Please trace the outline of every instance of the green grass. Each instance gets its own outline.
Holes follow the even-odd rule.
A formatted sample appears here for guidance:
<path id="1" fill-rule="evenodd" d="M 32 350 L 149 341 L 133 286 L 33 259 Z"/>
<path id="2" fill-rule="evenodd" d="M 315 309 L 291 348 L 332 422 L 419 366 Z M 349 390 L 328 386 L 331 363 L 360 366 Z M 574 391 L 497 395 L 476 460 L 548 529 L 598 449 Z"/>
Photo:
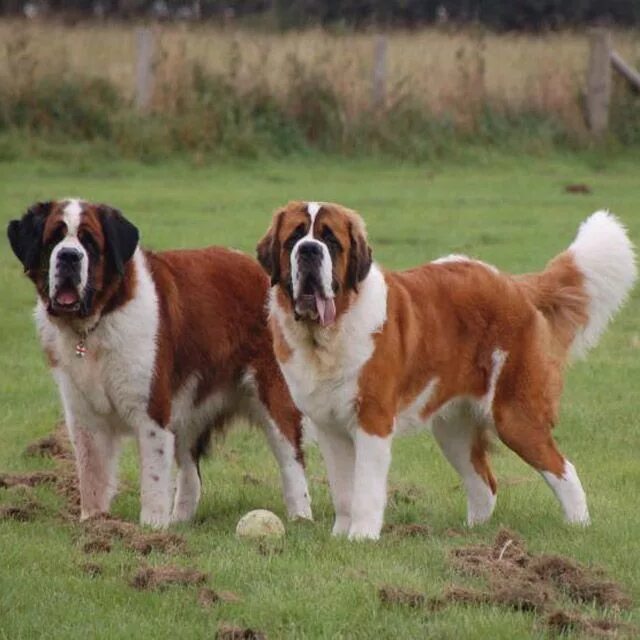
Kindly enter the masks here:
<path id="1" fill-rule="evenodd" d="M 112 552 L 95 558 L 104 568 L 103 577 L 89 578 L 79 568 L 88 559 L 77 546 L 77 527 L 61 522 L 55 512 L 61 501 L 47 487 L 35 490 L 46 511 L 32 523 L 0 522 L 0 638 L 212 638 L 221 620 L 263 629 L 271 638 L 523 638 L 544 636 L 531 615 L 490 607 L 453 607 L 437 613 L 379 605 L 375 591 L 383 584 L 409 587 L 435 596 L 446 584 L 462 581 L 447 564 L 446 550 L 463 543 L 491 540 L 501 524 L 520 532 L 532 550 L 566 554 L 586 563 L 604 567 L 637 601 L 640 597 L 640 465 L 638 461 L 640 389 L 640 296 L 638 291 L 587 362 L 576 364 L 568 374 L 561 419 L 555 433 L 561 448 L 577 465 L 589 498 L 594 525 L 585 530 L 567 527 L 551 492 L 532 470 L 501 446 L 493 457 L 501 488 L 493 521 L 463 538 L 446 535 L 449 528 L 462 526 L 466 503 L 458 479 L 426 433 L 396 440 L 390 482 L 400 497 L 389 504 L 386 521 L 430 523 L 433 537 L 402 539 L 386 536 L 378 544 L 353 544 L 329 537 L 332 513 L 319 452 L 312 448 L 307 458 L 316 524 L 289 524 L 283 554 L 264 556 L 234 538 L 235 522 L 248 510 L 262 506 L 284 515 L 276 467 L 260 433 L 237 429 L 203 467 L 204 493 L 195 524 L 178 528 L 188 539 L 189 553 L 172 561 L 212 572 L 212 587 L 240 593 L 243 602 L 201 609 L 194 588 L 173 588 L 163 593 L 137 592 L 126 584 L 141 560 L 117 544 Z M 295 160 L 196 167 L 175 162 L 149 167 L 81 155 L 82 159 L 0 163 L 1 220 L 4 224 L 36 199 L 74 195 L 114 203 L 139 225 L 145 246 L 157 249 L 222 244 L 252 253 L 276 205 L 295 198 L 339 201 L 360 210 L 367 222 L 376 259 L 389 268 L 407 267 L 452 252 L 466 252 L 515 272 L 537 270 L 571 241 L 580 221 L 598 207 L 609 207 L 625 220 L 636 243 L 640 243 L 640 183 L 634 159 L 605 162 L 558 156 L 545 160 L 517 157 L 496 158 L 445 167 L 338 161 L 312 156 Z M 37 343 L 31 317 L 34 293 L 5 241 L 0 252 L 0 471 L 50 467 L 51 463 L 22 456 L 28 442 L 49 432 L 60 416 L 58 398 Z M 134 522 L 138 517 L 137 470 L 133 446 L 122 461 L 122 491 L 113 505 L 115 514 Z M 566 195 L 565 183 L 589 183 L 591 195 Z M 640 608 L 621 617 L 640 626 Z M 256 485 L 242 481 L 247 471 L 261 482 Z M 147 559 L 152 564 L 168 561 L 161 553 Z M 0 503 L 13 499 L 8 491 L 0 490 Z"/>

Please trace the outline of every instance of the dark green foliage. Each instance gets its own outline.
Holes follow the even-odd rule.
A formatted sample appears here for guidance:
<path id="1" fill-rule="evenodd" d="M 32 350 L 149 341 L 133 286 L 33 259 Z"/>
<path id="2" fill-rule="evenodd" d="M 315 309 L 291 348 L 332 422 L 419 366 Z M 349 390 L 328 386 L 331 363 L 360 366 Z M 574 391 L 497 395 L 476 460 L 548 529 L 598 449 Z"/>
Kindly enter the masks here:
<path id="1" fill-rule="evenodd" d="M 155 161 L 176 153 L 207 157 L 232 156 L 236 157 L 283 156 L 312 150 L 349 156 L 382 155 L 403 160 L 417 161 L 456 156 L 464 145 L 540 154 L 555 148 L 578 148 L 588 144 L 581 123 L 568 123 L 553 114 L 481 99 L 475 101 L 462 120 L 454 114 L 435 114 L 410 91 L 404 91 L 383 107 L 350 112 L 344 98 L 321 71 L 308 69 L 296 59 L 290 59 L 285 93 L 275 94 L 259 76 L 251 84 L 240 89 L 232 73 L 212 74 L 193 64 L 181 78 L 181 84 L 155 96 L 150 113 L 141 114 L 106 80 L 49 76 L 25 83 L 0 87 L 0 130 L 5 132 L 5 141 L 25 134 L 40 144 L 63 140 L 98 145 L 101 153 Z M 616 88 L 613 98 L 610 143 L 640 146 L 640 98 L 621 83 Z M 14 151 L 9 147 L 0 157 L 13 158 Z"/>

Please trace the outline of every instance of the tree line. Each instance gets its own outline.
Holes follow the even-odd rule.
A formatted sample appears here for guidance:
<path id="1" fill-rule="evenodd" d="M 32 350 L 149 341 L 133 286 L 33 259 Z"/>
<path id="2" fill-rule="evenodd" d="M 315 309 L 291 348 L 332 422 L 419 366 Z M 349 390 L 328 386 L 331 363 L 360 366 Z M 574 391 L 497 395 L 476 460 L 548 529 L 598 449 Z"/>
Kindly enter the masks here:
<path id="1" fill-rule="evenodd" d="M 58 14 L 81 17 L 107 18 L 111 17 L 124 19 L 146 17 L 161 20 L 195 20 L 206 19 L 227 22 L 238 21 L 284 29 L 317 26 L 354 28 L 359 29 L 370 27 L 400 27 L 409 28 L 435 24 L 445 25 L 480 24 L 496 30 L 524 30 L 535 31 L 582 26 L 596 23 L 629 26 L 640 25 L 640 0 L 0 0 L 0 12 L 6 15 L 21 15 L 32 18 Z"/>

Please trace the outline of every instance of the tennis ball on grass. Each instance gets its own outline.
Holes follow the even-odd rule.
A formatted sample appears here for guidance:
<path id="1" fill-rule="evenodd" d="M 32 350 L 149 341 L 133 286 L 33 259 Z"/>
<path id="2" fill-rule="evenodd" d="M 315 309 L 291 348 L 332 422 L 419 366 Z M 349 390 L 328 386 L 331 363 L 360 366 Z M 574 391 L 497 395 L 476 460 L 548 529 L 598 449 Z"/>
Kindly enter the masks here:
<path id="1" fill-rule="evenodd" d="M 258 509 L 249 512 L 240 519 L 236 527 L 236 536 L 242 538 L 282 538 L 286 532 L 283 524 L 279 517 L 270 511 L 262 509 Z"/>

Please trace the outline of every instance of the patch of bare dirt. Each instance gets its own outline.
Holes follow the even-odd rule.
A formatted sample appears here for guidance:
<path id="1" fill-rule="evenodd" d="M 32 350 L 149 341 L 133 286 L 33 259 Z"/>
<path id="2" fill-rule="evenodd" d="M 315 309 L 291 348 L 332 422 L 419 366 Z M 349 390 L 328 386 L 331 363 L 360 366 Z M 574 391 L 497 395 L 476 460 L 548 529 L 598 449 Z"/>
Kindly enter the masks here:
<path id="1" fill-rule="evenodd" d="M 58 474 L 54 472 L 44 471 L 36 471 L 36 472 L 17 474 L 10 474 L 6 473 L 0 474 L 0 488 L 10 488 L 19 486 L 26 487 L 32 487 L 44 484 L 57 482 Z"/>
<path id="2" fill-rule="evenodd" d="M 547 615 L 544 620 L 544 624 L 552 631 L 559 635 L 565 635 L 568 633 L 578 633 L 582 636 L 586 636 L 606 638 L 634 637 L 634 631 L 631 626 L 618 621 L 606 619 L 595 619 L 587 617 L 575 612 L 568 612 L 561 610 L 557 610 Z"/>
<path id="3" fill-rule="evenodd" d="M 153 551 L 158 551 L 166 553 L 178 553 L 186 551 L 186 543 L 185 538 L 177 534 L 161 532 L 145 533 L 135 524 L 106 515 L 102 515 L 88 520 L 84 523 L 85 530 L 93 535 L 111 540 L 116 539 L 122 540 L 125 547 L 146 556 Z"/>
<path id="4" fill-rule="evenodd" d="M 619 610 L 629 608 L 633 603 L 621 585 L 607 578 L 601 570 L 586 567 L 569 558 L 553 555 L 535 555 L 530 553 L 519 535 L 507 529 L 501 529 L 491 545 L 471 545 L 453 549 L 450 553 L 450 560 L 455 570 L 460 574 L 484 579 L 487 585 L 482 589 L 473 589 L 457 586 L 448 587 L 442 595 L 428 600 L 428 607 L 436 611 L 450 605 L 460 604 L 467 605 L 490 604 L 523 611 L 529 611 L 544 617 L 544 625 L 559 633 L 575 630 L 583 634 L 609 637 L 631 628 L 615 620 L 599 619 L 573 611 L 566 611 L 560 608 L 563 599 L 568 598 L 578 605 L 582 604 L 593 605 L 609 610 Z"/>
<path id="5" fill-rule="evenodd" d="M 236 603 L 242 601 L 239 595 L 229 591 L 216 591 L 208 587 L 203 587 L 198 594 L 198 602 L 202 607 L 207 608 L 220 603 Z"/>
<path id="6" fill-rule="evenodd" d="M 217 640 L 267 640 L 267 635 L 263 632 L 255 629 L 247 628 L 229 624 L 222 623 L 217 630 L 216 637 Z"/>
<path id="7" fill-rule="evenodd" d="M 112 547 L 111 541 L 108 538 L 99 536 L 95 536 L 90 538 L 82 544 L 82 548 L 83 552 L 87 554 L 100 553 L 108 553 L 111 551 Z"/>
<path id="8" fill-rule="evenodd" d="M 126 543 L 126 547 L 143 555 L 147 555 L 153 551 L 158 551 L 171 554 L 184 552 L 186 548 L 186 542 L 184 538 L 178 534 L 166 533 L 139 533 Z"/>
<path id="9" fill-rule="evenodd" d="M 172 566 L 159 566 L 157 567 L 142 567 L 135 573 L 130 582 L 130 586 L 139 590 L 162 590 L 170 586 L 178 586 L 201 585 L 205 583 L 208 579 L 208 574 L 195 569 Z"/>
<path id="10" fill-rule="evenodd" d="M 397 605 L 406 606 L 412 608 L 420 608 L 424 606 L 426 602 L 426 598 L 424 594 L 416 591 L 403 588 L 388 586 L 383 586 L 378 591 L 379 600 L 386 605 Z"/>
<path id="11" fill-rule="evenodd" d="M 476 605 L 483 604 L 488 602 L 488 597 L 486 593 L 482 591 L 465 587 L 453 585 L 446 588 L 442 595 L 432 598 L 428 601 L 428 605 L 431 610 L 439 610 L 449 605 L 459 604 L 464 605 Z"/>
<path id="12" fill-rule="evenodd" d="M 33 501 L 27 501 L 21 504 L 9 504 L 0 506 L 0 520 L 12 520 L 22 522 L 32 521 L 36 516 L 40 510 L 40 505 Z"/>
<path id="13" fill-rule="evenodd" d="M 66 432 L 64 425 L 60 423 L 54 432 L 29 444 L 25 450 L 25 455 L 32 456 L 68 460 L 72 459 L 71 447 Z"/>
<path id="14" fill-rule="evenodd" d="M 565 192 L 573 194 L 591 194 L 591 189 L 589 185 L 580 183 L 575 184 L 569 184 L 565 186 Z"/>
<path id="15" fill-rule="evenodd" d="M 433 535 L 433 529 L 427 525 L 412 523 L 406 524 L 387 524 L 383 526 L 382 532 L 402 538 L 413 537 L 429 537 Z"/>
<path id="16" fill-rule="evenodd" d="M 261 481 L 257 478 L 249 473 L 244 473 L 243 477 L 242 479 L 244 484 L 248 484 L 251 485 L 256 486 L 261 484 Z"/>
<path id="17" fill-rule="evenodd" d="M 542 579 L 553 583 L 558 589 L 564 591 L 573 601 L 588 603 L 594 603 L 598 606 L 605 608 L 627 609 L 632 605 L 632 601 L 619 584 L 604 578 L 602 571 L 589 569 L 583 567 L 571 559 L 559 556 L 543 555 L 532 559 L 528 568 Z"/>

